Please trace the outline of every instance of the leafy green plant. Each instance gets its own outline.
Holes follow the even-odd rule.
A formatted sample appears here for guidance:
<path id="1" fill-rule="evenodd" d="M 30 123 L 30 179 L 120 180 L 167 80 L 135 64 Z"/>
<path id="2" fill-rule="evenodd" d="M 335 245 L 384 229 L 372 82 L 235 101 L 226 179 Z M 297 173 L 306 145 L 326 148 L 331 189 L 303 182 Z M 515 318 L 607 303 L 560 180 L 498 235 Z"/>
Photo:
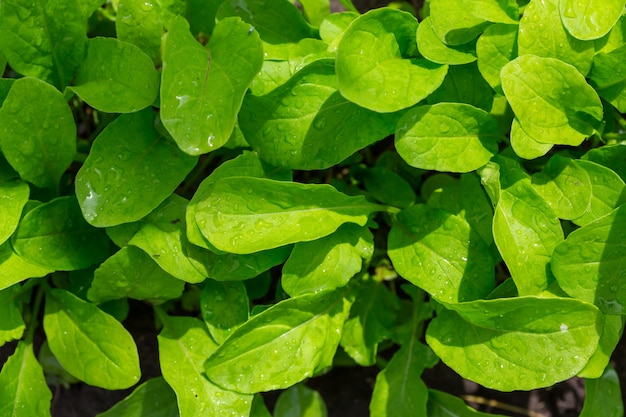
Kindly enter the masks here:
<path id="1" fill-rule="evenodd" d="M 625 1 L 589 0 L 431 0 L 419 16 L 389 6 L 361 14 L 346 0 L 346 12 L 330 14 L 328 0 L 265 0 L 153 1 L 3 0 L 0 4 L 0 63 L 6 77 L 0 79 L 0 225 L 0 345 L 17 340 L 15 350 L 0 371 L 0 416 L 50 416 L 51 392 L 45 383 L 55 377 L 112 390 L 136 387 L 131 395 L 100 416 L 270 416 L 260 393 L 281 389 L 274 416 L 321 416 L 327 413 L 323 398 L 303 383 L 338 363 L 380 367 L 370 403 L 371 416 L 478 415 L 458 399 L 428 388 L 419 377 L 440 360 L 465 378 L 502 392 L 548 387 L 574 376 L 586 377 L 585 416 L 623 414 L 618 378 L 608 361 L 622 334 L 626 302 L 626 145 Z M 153 305 L 162 377 L 142 381 L 136 344 L 122 323 L 129 312 L 128 298 Z M 40 333 L 46 336 L 37 358 L 34 343 Z"/>

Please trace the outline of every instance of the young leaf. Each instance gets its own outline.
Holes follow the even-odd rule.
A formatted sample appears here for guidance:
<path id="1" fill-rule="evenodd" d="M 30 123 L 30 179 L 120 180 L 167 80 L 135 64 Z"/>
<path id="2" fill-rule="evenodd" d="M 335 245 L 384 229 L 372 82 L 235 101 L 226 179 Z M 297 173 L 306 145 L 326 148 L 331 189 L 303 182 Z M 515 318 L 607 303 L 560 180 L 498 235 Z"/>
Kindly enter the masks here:
<path id="1" fill-rule="evenodd" d="M 591 135 L 602 119 L 602 105 L 597 94 L 580 73 L 572 66 L 554 58 L 543 58 L 532 55 L 523 55 L 505 65 L 501 70 L 502 88 L 521 126 L 528 134 L 539 142 L 577 146 L 587 137 Z"/>
<path id="2" fill-rule="evenodd" d="M 585 379 L 585 399 L 583 407 L 581 411 L 580 417 L 592 417 L 596 416 L 617 417 L 622 417 L 624 414 L 624 408 L 621 394 L 620 383 L 618 375 L 613 367 L 609 365 L 601 377 L 597 379 Z"/>
<path id="3" fill-rule="evenodd" d="M 418 25 L 417 20 L 408 13 L 388 8 L 379 8 L 371 11 L 357 18 L 344 33 L 337 50 L 336 69 L 340 92 L 346 98 L 362 107 L 379 112 L 393 112 L 412 106 L 425 98 L 441 84 L 447 71 L 447 66 L 436 64 L 424 59 L 417 59 L 417 48 L 415 36 Z"/>
<path id="4" fill-rule="evenodd" d="M 152 110 L 147 109 L 138 113 L 122 115 L 104 129 L 94 142 L 88 157 L 76 176 L 76 193 L 85 219 L 92 225 L 98 227 L 107 227 L 135 221 L 141 219 L 153 210 L 169 196 L 196 164 L 197 158 L 185 154 L 154 129 L 154 114 Z"/>
<path id="5" fill-rule="evenodd" d="M 22 211 L 29 198 L 30 192 L 29 185 L 19 179 L 11 178 L 4 178 L 0 175 L 0 244 L 4 243 L 13 233 L 16 229 L 21 218 Z"/>
<path id="6" fill-rule="evenodd" d="M 554 211 L 557 216 L 562 219 L 572 220 L 581 216 L 589 209 L 591 203 L 592 191 L 591 179 L 585 169 L 580 167 L 577 161 L 555 154 L 543 168 L 541 172 L 537 173 L 532 176 L 532 185 Z"/>
<path id="7" fill-rule="evenodd" d="M 307 387 L 303 384 L 297 384 L 282 392 L 277 399 L 274 411 L 274 417 L 327 417 L 328 414 L 326 405 L 323 398 L 318 392 Z"/>
<path id="8" fill-rule="evenodd" d="M 96 417 L 177 417 L 179 416 L 175 393 L 172 389 L 162 377 L 157 377 L 149 380 L 140 385 L 128 396 L 103 413 L 97 414 Z"/>
<path id="9" fill-rule="evenodd" d="M 488 388 L 504 391 L 529 390 L 549 386 L 574 376 L 583 368 L 596 349 L 602 329 L 601 315 L 597 308 L 580 300 L 565 298 L 545 298 L 525 296 L 521 297 L 490 300 L 480 300 L 467 303 L 446 305 L 457 311 L 443 310 L 431 321 L 426 333 L 426 341 L 439 358 L 463 377 L 470 379 Z"/>
<path id="10" fill-rule="evenodd" d="M 71 111 L 61 93 L 44 81 L 26 77 L 15 81 L 0 111 L 0 146 L 4 155 L 13 168 L 19 173 L 21 178 L 43 188 L 57 189 L 61 176 L 73 160 L 76 150 L 76 128 Z M 46 103 L 46 112 L 41 112 L 41 103 Z"/>
<path id="11" fill-rule="evenodd" d="M 496 120 L 486 112 L 470 105 L 458 103 L 440 103 L 432 106 L 422 106 L 416 107 L 406 113 L 398 123 L 395 135 L 395 145 L 398 152 L 409 165 L 417 168 L 441 171 L 462 172 L 472 171 L 486 164 L 497 151 L 496 139 L 499 135 Z"/>
<path id="12" fill-rule="evenodd" d="M 24 216 L 17 229 L 11 238 L 11 243 L 16 253 L 30 262 L 46 269 L 61 270 L 76 270 L 86 268 L 105 259 L 109 252 L 109 240 L 103 230 L 93 228 L 84 220 L 77 202 L 73 196 L 57 198 L 47 203 L 39 205 Z"/>
<path id="13" fill-rule="evenodd" d="M 331 11 L 329 2 L 326 0 L 303 0 L 298 2 L 302 5 L 304 17 L 311 25 L 319 27 L 322 21 L 328 16 L 329 16 Z"/>
<path id="14" fill-rule="evenodd" d="M 246 139 L 263 160 L 273 165 L 293 169 L 325 169 L 337 164 L 359 150 L 391 134 L 400 115 L 396 114 L 379 114 L 363 108 L 347 100 L 338 92 L 334 66 L 334 61 L 327 60 L 316 61 L 305 67 L 281 86 L 261 97 L 249 95 L 245 98 L 239 118 L 239 123 Z"/>
<path id="15" fill-rule="evenodd" d="M 417 29 L 417 46 L 419 51 L 424 57 L 433 62 L 441 64 L 456 65 L 465 64 L 476 61 L 476 43 L 471 41 L 465 44 L 450 46 L 447 45 L 439 39 L 432 28 L 430 16 L 422 20 Z"/>
<path id="16" fill-rule="evenodd" d="M 300 295 L 338 288 L 344 286 L 362 267 L 362 259 L 369 259 L 373 255 L 374 247 L 373 236 L 368 228 L 352 224 L 345 224 L 332 234 L 313 241 L 296 243 L 292 252 L 284 266 L 282 272 L 281 284 L 284 291 L 292 297 Z"/>
<path id="17" fill-rule="evenodd" d="M 232 133 L 244 95 L 252 80 L 260 69 L 263 61 L 262 45 L 257 32 L 248 33 L 250 26 L 237 18 L 224 19 L 216 25 L 208 45 L 208 50 L 198 43 L 189 31 L 188 23 L 179 15 L 169 21 L 163 43 L 163 69 L 161 89 L 161 117 L 164 125 L 182 150 L 188 154 L 195 155 L 207 153 L 224 145 Z"/>
<path id="18" fill-rule="evenodd" d="M 208 379 L 225 388 L 244 393 L 253 393 L 289 387 L 331 365 L 341 336 L 341 330 L 348 315 L 350 303 L 344 296 L 346 290 L 336 290 L 296 297 L 279 302 L 253 317 L 235 331 L 209 358 L 204 365 Z"/>
<path id="19" fill-rule="evenodd" d="M 603 330 L 599 341 L 598 348 L 589 360 L 584 368 L 576 375 L 585 378 L 600 378 L 604 372 L 618 343 L 621 339 L 624 328 L 624 316 L 620 315 L 615 315 L 603 314 Z"/>
<path id="20" fill-rule="evenodd" d="M 20 339 L 25 331 L 25 324 L 23 320 L 20 305 L 21 304 L 16 298 L 21 288 L 20 286 L 13 286 L 0 291 L 0 315 L 3 319 L 2 324 L 0 327 L 0 348 L 9 341 Z"/>
<path id="21" fill-rule="evenodd" d="M 34 355 L 32 343 L 20 341 L 15 351 L 4 364 L 0 373 L 0 415 L 15 417 L 29 417 L 34 416 L 49 417 L 52 395 L 48 387 L 41 367 Z"/>
<path id="22" fill-rule="evenodd" d="M 3 53 L 8 59 L 11 68 L 22 75 L 36 77 L 53 85 L 62 91 L 74 76 L 76 70 L 84 58 L 84 52 L 87 41 L 87 22 L 83 14 L 82 2 L 77 0 L 37 0 L 26 3 L 16 0 L 3 0 L 0 6 L 0 43 Z M 44 99 L 40 96 L 30 103 L 38 108 Z M 48 112 L 38 112 L 35 120 L 41 120 L 42 115 L 48 116 Z M 28 97 L 24 97 L 25 103 L 29 101 Z"/>
<path id="23" fill-rule="evenodd" d="M 131 43 L 139 48 L 153 60 L 158 65 L 161 61 L 161 40 L 163 33 L 164 21 L 167 11 L 161 5 L 169 2 L 149 2 L 130 0 L 119 0 L 117 6 L 117 12 L 115 22 L 115 27 L 117 38 L 121 41 Z"/>
<path id="24" fill-rule="evenodd" d="M 68 88 L 92 107 L 103 112 L 118 113 L 136 112 L 152 104 L 157 97 L 159 86 L 159 76 L 151 59 L 135 45 L 113 38 L 96 37 L 89 39 L 87 47 L 87 55 L 80 68 L 73 86 Z"/>
<path id="25" fill-rule="evenodd" d="M 550 143 L 541 143 L 527 133 L 521 126 L 518 119 L 514 118 L 511 126 L 510 135 L 510 140 L 511 146 L 516 155 L 517 155 L 521 158 L 528 159 L 534 159 L 545 155 L 552 149 L 554 145 Z"/>
<path id="26" fill-rule="evenodd" d="M 505 417 L 501 415 L 482 413 L 469 406 L 462 400 L 458 397 L 451 395 L 441 391 L 431 389 L 428 392 L 428 411 L 427 415 L 430 417 Z"/>
<path id="27" fill-rule="evenodd" d="M 388 254 L 397 272 L 404 278 L 426 291 L 437 300 L 453 303 L 477 299 L 486 296 L 494 287 L 494 265 L 487 245 L 471 228 L 467 222 L 442 210 L 420 204 L 405 209 L 397 215 L 388 238 Z"/>
<path id="28" fill-rule="evenodd" d="M 202 317 L 208 328 L 209 332 L 218 345 L 221 345 L 228 336 L 240 325 L 248 320 L 249 316 L 250 304 L 244 284 L 240 282 L 218 282 L 210 279 L 205 281 L 200 296 L 200 306 Z"/>
<path id="29" fill-rule="evenodd" d="M 202 373 L 204 360 L 216 350 L 217 346 L 208 333 L 205 326 L 200 320 L 190 317 L 171 317 L 159 312 L 158 316 L 163 324 L 163 329 L 158 336 L 160 367 L 165 379 L 175 392 L 181 417 L 213 416 L 222 415 L 247 416 L 251 410 L 252 396 L 225 390 L 213 384 Z"/>
<path id="30" fill-rule="evenodd" d="M 89 299 L 96 303 L 100 303 L 127 297 L 139 300 L 145 300 L 153 304 L 158 304 L 170 299 L 180 298 L 184 288 L 184 281 L 175 278 L 163 270 L 142 250 L 133 246 L 128 246 L 122 248 L 115 254 L 102 263 L 95 271 L 93 280 L 87 294 Z"/>
<path id="31" fill-rule="evenodd" d="M 622 205 L 605 216 L 578 229 L 569 234 L 566 240 L 555 248 L 551 263 L 552 270 L 561 288 L 571 296 L 595 304 L 604 314 L 622 314 L 626 305 L 626 248 L 623 244 L 623 232 L 626 228 L 626 205 Z"/>
<path id="32" fill-rule="evenodd" d="M 228 177 L 216 181 L 210 194 L 203 199 L 196 210 L 196 221 L 203 234 L 218 249 L 234 253 L 245 254 L 273 248 L 297 242 L 314 240 L 331 234 L 343 223 L 355 223 L 364 226 L 369 215 L 383 207 L 367 202 L 363 196 L 348 196 L 325 184 L 304 184 L 249 177 Z"/>
<path id="33" fill-rule="evenodd" d="M 29 262 L 14 252 L 10 242 L 6 242 L 0 245 L 0 290 L 7 288 L 28 278 L 37 278 L 42 277 L 54 271 L 52 268 L 42 267 Z"/>
<path id="34" fill-rule="evenodd" d="M 581 74 L 585 75 L 589 72 L 594 55 L 594 43 L 590 41 L 584 41 L 577 39 L 570 35 L 562 24 L 559 12 L 559 4 L 569 0 L 545 0 L 541 1 L 533 1 L 526 6 L 523 17 L 520 21 L 518 41 L 519 55 L 531 54 L 542 57 L 555 58 L 576 67 Z"/>
<path id="35" fill-rule="evenodd" d="M 138 382 L 141 374 L 137 349 L 132 337 L 118 321 L 94 305 L 84 301 L 67 291 L 60 289 L 47 290 L 43 325 L 50 349 L 64 368 L 71 374 L 85 383 L 110 390 L 127 388 Z"/>
<path id="36" fill-rule="evenodd" d="M 504 24 L 494 24 L 486 29 L 483 34 L 479 37 L 476 44 L 477 64 L 480 72 L 484 78 L 496 92 L 502 94 L 500 75 L 501 68 L 517 56 L 518 25 Z"/>
<path id="37" fill-rule="evenodd" d="M 600 38 L 609 32 L 623 13 L 624 3 L 622 0 L 561 0 L 559 3 L 559 9 L 563 25 L 575 38 L 586 40 Z"/>
<path id="38" fill-rule="evenodd" d="M 319 28 L 319 34 L 321 39 L 328 44 L 329 50 L 336 51 L 337 45 L 346 30 L 353 20 L 355 20 L 360 14 L 353 11 L 346 11 L 344 12 L 332 13 L 323 20 Z"/>
<path id="39" fill-rule="evenodd" d="M 494 98 L 494 93 L 479 71 L 476 63 L 470 63 L 468 64 L 451 66 L 441 86 L 430 95 L 427 99 L 428 104 L 437 104 L 441 102 L 458 103 L 464 103 L 488 112 L 492 110 Z"/>
<path id="40" fill-rule="evenodd" d="M 593 148 L 580 158 L 583 160 L 594 162 L 610 169 L 620 176 L 624 180 L 626 181 L 626 166 L 623 162 L 626 157 L 626 146 L 621 144 L 617 145 L 606 145 L 599 148 Z"/>
<path id="41" fill-rule="evenodd" d="M 377 376 L 369 408 L 371 417 L 400 417 L 427 416 L 426 407 L 428 395 L 428 389 L 420 377 L 424 369 L 432 366 L 432 354 L 426 346 L 414 340 L 410 345 L 402 347 L 391 359 L 385 368 Z"/>

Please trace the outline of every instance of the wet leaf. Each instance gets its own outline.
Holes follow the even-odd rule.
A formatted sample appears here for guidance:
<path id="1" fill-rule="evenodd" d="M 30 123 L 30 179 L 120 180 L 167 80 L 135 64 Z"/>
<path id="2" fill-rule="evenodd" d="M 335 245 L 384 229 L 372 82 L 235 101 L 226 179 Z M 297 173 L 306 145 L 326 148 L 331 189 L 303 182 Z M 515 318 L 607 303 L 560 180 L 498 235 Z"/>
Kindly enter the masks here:
<path id="1" fill-rule="evenodd" d="M 435 33 L 432 27 L 430 17 L 427 17 L 420 22 L 417 31 L 417 44 L 419 52 L 430 61 L 441 64 L 457 65 L 464 64 L 476 61 L 476 42 L 469 42 L 465 44 L 450 46 L 446 45 Z"/>
<path id="2" fill-rule="evenodd" d="M 494 93 L 479 71 L 476 62 L 463 65 L 455 65 L 450 67 L 446 76 L 441 86 L 430 95 L 427 99 L 428 104 L 437 104 L 442 102 L 455 103 L 462 103 L 470 105 L 488 112 L 492 110 L 494 99 Z"/>
<path id="3" fill-rule="evenodd" d="M 172 389 L 162 377 L 157 377 L 148 380 L 140 385 L 129 395 L 104 412 L 95 416 L 97 417 L 179 417 L 175 394 Z"/>
<path id="4" fill-rule="evenodd" d="M 4 243 L 13 233 L 17 227 L 21 217 L 23 209 L 29 199 L 30 191 L 28 184 L 18 179 L 10 179 L 0 178 L 0 244 Z"/>
<path id="5" fill-rule="evenodd" d="M 210 279 L 205 281 L 200 296 L 200 306 L 202 317 L 207 326 L 213 340 L 219 345 L 239 326 L 248 320 L 249 316 L 250 304 L 244 284 L 240 282 L 218 282 Z"/>
<path id="6" fill-rule="evenodd" d="M 76 150 L 76 127 L 71 111 L 61 93 L 45 82 L 29 77 L 15 80 L 0 110 L 0 146 L 4 155 L 13 168 L 18 172 L 23 180 L 28 181 L 39 187 L 56 190 L 62 175 L 73 160 Z M 41 111 L 41 102 L 46 102 L 46 112 Z"/>
<path id="7" fill-rule="evenodd" d="M 518 25 L 504 24 L 494 24 L 487 28 L 479 38 L 476 44 L 477 64 L 480 72 L 484 78 L 496 92 L 502 94 L 500 75 L 501 68 L 517 56 Z"/>
<path id="8" fill-rule="evenodd" d="M 579 39 L 597 39 L 608 33 L 622 15 L 625 3 L 621 0 L 562 0 L 559 3 L 559 9 L 563 25 L 573 36 Z"/>
<path id="9" fill-rule="evenodd" d="M 379 8 L 371 11 L 357 18 L 344 33 L 337 50 L 336 69 L 340 92 L 347 99 L 362 107 L 379 112 L 393 112 L 412 106 L 425 98 L 441 84 L 447 71 L 447 66 L 436 64 L 424 59 L 418 59 L 415 35 L 418 25 L 417 20 L 408 13 L 388 8 Z"/>
<path id="10" fill-rule="evenodd" d="M 13 249 L 10 242 L 6 242 L 0 245 L 0 290 L 7 288 L 28 278 L 38 278 L 55 271 L 51 268 L 45 268 L 34 264 L 19 256 Z"/>
<path id="11" fill-rule="evenodd" d="M 94 305 L 84 301 L 67 291 L 60 289 L 47 290 L 43 325 L 50 349 L 61 364 L 68 372 L 85 383 L 110 390 L 127 388 L 138 382 L 141 374 L 137 349 L 132 336 L 117 320 Z"/>
<path id="12" fill-rule="evenodd" d="M 583 368 L 596 349 L 602 329 L 601 315 L 597 308 L 580 300 L 565 298 L 543 298 L 527 296 L 523 297 L 489 300 L 481 300 L 458 304 L 448 304 L 447 307 L 456 311 L 443 310 L 431 321 L 426 333 L 426 341 L 439 358 L 463 377 L 468 378 L 488 388 L 504 391 L 527 390 L 550 386 L 574 376 Z"/>
<path id="13" fill-rule="evenodd" d="M 587 363 L 585 367 L 577 375 L 584 378 L 600 378 L 609 364 L 612 355 L 615 350 L 617 345 L 621 339 L 624 328 L 624 317 L 620 315 L 603 314 L 602 317 L 604 323 L 602 332 L 597 349 Z"/>
<path id="14" fill-rule="evenodd" d="M 205 372 L 209 379 L 224 388 L 244 393 L 253 393 L 289 387 L 323 369 L 331 364 L 341 337 L 341 330 L 348 315 L 350 303 L 344 296 L 345 290 L 335 290 L 297 297 L 278 302 L 266 310 L 254 316 L 234 332 L 208 359 L 205 364 Z"/>
<path id="15" fill-rule="evenodd" d="M 123 115 L 107 126 L 97 137 L 85 162 L 76 176 L 76 193 L 85 219 L 92 225 L 98 227 L 108 227 L 139 220 L 151 212 L 169 196 L 193 168 L 198 159 L 183 153 L 166 138 L 160 135 L 154 128 L 154 114 L 149 108 L 138 113 Z"/>
<path id="16" fill-rule="evenodd" d="M 521 126 L 516 117 L 512 123 L 510 134 L 510 138 L 511 146 L 516 154 L 520 157 L 526 159 L 534 159 L 545 155 L 552 149 L 554 145 L 550 143 L 541 143 L 527 133 Z"/>

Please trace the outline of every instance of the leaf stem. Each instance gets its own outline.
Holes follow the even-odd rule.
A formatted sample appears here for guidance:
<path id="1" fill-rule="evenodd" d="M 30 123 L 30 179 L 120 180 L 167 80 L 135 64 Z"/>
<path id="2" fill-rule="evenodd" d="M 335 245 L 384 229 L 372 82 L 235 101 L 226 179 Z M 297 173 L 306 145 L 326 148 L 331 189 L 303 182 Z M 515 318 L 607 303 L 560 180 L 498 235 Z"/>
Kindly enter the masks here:
<path id="1" fill-rule="evenodd" d="M 30 322 L 27 325 L 27 330 L 25 338 L 25 342 L 28 344 L 32 344 L 34 336 L 34 333 L 38 323 L 38 318 L 42 303 L 45 290 L 43 285 L 39 285 L 36 290 L 35 299 L 33 304 L 33 308 L 31 312 Z"/>

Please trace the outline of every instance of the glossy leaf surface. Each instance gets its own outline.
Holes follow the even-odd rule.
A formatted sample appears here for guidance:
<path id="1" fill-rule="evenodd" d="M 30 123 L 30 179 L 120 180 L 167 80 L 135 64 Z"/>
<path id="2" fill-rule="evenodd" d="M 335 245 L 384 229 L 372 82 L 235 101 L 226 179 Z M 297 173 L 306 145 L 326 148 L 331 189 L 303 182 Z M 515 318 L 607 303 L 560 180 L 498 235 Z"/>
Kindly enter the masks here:
<path id="1" fill-rule="evenodd" d="M 347 317 L 350 303 L 344 297 L 344 289 L 297 297 L 278 302 L 268 309 L 254 316 L 232 334 L 205 363 L 205 371 L 209 379 L 222 387 L 244 393 L 253 393 L 288 387 L 303 380 L 331 364 L 341 336 L 341 330 Z"/>
<path id="2" fill-rule="evenodd" d="M 485 80 L 490 84 L 492 88 L 501 94 L 502 92 L 500 76 L 500 71 L 502 67 L 517 56 L 517 50 L 518 26 L 506 24 L 494 24 L 486 29 L 482 35 L 478 38 L 476 45 L 477 63 L 480 71 Z"/>
<path id="3" fill-rule="evenodd" d="M 559 8 L 563 24 L 574 37 L 581 39 L 597 39 L 607 34 L 623 13 L 624 3 L 622 0 L 561 0 L 559 3 Z"/>
<path id="4" fill-rule="evenodd" d="M 602 415 L 608 417 L 620 417 L 624 415 L 624 410 L 623 401 L 620 394 L 620 383 L 618 375 L 613 367 L 608 366 L 602 376 L 597 379 L 589 379 L 585 380 L 585 401 L 579 417 L 589 417 Z"/>
<path id="5" fill-rule="evenodd" d="M 419 106 L 406 113 L 398 123 L 395 135 L 395 145 L 398 152 L 409 165 L 423 169 L 430 169 L 439 171 L 468 172 L 476 169 L 487 163 L 491 157 L 497 150 L 496 139 L 499 135 L 495 119 L 484 111 L 468 105 L 457 103 L 442 103 L 431 106 Z"/>
<path id="6" fill-rule="evenodd" d="M 76 149 L 75 139 L 76 129 L 73 116 L 62 95 L 53 87 L 45 82 L 32 78 L 22 78 L 13 82 L 8 95 L 0 109 L 0 147 L 7 160 L 24 181 L 28 181 L 39 187 L 56 189 L 63 173 L 73 160 Z M 41 111 L 40 102 L 46 102 L 46 112 Z"/>
<path id="7" fill-rule="evenodd" d="M 20 220 L 23 209 L 29 198 L 30 192 L 28 184 L 16 178 L 2 178 L 5 176 L 0 176 L 0 244 L 4 243 L 13 233 L 16 229 Z"/>
<path id="8" fill-rule="evenodd" d="M 201 231 L 214 246 L 221 250 L 243 254 L 269 249 L 297 242 L 314 240 L 329 235 L 344 223 L 356 223 L 362 226 L 366 223 L 368 215 L 381 207 L 368 202 L 362 196 L 348 196 L 327 185 L 303 184 L 248 177 L 230 177 L 218 180 L 214 185 L 212 191 L 196 210 L 196 221 Z"/>
<path id="9" fill-rule="evenodd" d="M 0 347 L 13 340 L 21 339 L 25 329 L 25 324 L 22 315 L 20 303 L 17 299 L 20 288 L 19 286 L 13 286 L 13 287 L 0 290 L 0 314 L 3 318 L 2 326 L 0 324 Z"/>
<path id="10" fill-rule="evenodd" d="M 577 160 L 576 164 L 588 173 L 591 183 L 591 201 L 588 210 L 581 216 L 572 220 L 576 225 L 583 226 L 606 215 L 621 204 L 626 202 L 626 185 L 621 177 L 612 170 L 602 165 L 586 160 Z"/>
<path id="11" fill-rule="evenodd" d="M 200 296 L 200 306 L 202 317 L 208 328 L 210 334 L 217 344 L 222 344 L 227 337 L 240 325 L 247 321 L 249 317 L 250 304 L 244 284 L 240 282 L 217 282 L 213 280 L 205 280 Z"/>
<path id="12" fill-rule="evenodd" d="M 128 388 L 138 382 L 141 374 L 137 348 L 131 335 L 117 320 L 94 305 L 84 301 L 67 291 L 60 289 L 47 290 L 44 318 L 44 328 L 50 349 L 61 364 L 69 373 L 88 384 L 111 390 Z"/>
<path id="13" fill-rule="evenodd" d="M 441 64 L 457 65 L 469 63 L 476 60 L 476 45 L 473 41 L 466 44 L 451 46 L 446 45 L 442 40 L 437 37 L 432 27 L 430 17 L 427 17 L 420 22 L 417 31 L 417 44 L 419 52 L 430 61 Z"/>
<path id="14" fill-rule="evenodd" d="M 417 59 L 417 48 L 415 37 L 418 24 L 416 19 L 408 13 L 392 9 L 380 8 L 369 12 L 356 19 L 345 32 L 338 46 L 336 68 L 340 93 L 349 100 L 363 107 L 379 112 L 393 112 L 412 106 L 432 93 L 441 83 L 447 71 L 447 66 L 435 64 L 427 60 Z"/>
<path id="15" fill-rule="evenodd" d="M 140 385 L 128 396 L 106 411 L 97 415 L 96 417 L 179 417 L 175 394 L 172 389 L 162 377 L 157 377 L 149 380 Z"/>
<path id="16" fill-rule="evenodd" d="M 187 23 L 181 16 L 173 19 L 168 25 L 163 48 L 163 69 L 161 89 L 161 116 L 164 125 L 182 150 L 191 155 L 203 154 L 223 146 L 229 138 L 234 127 L 244 94 L 256 74 L 261 68 L 263 59 L 261 42 L 256 32 L 249 33 L 250 26 L 236 18 L 225 19 L 216 25 L 207 49 L 197 42 L 191 34 Z"/>
<path id="17" fill-rule="evenodd" d="M 0 290 L 7 288 L 14 284 L 29 278 L 37 278 L 42 277 L 54 271 L 54 269 L 36 265 L 19 256 L 12 248 L 10 242 L 6 242 L 0 246 Z"/>

